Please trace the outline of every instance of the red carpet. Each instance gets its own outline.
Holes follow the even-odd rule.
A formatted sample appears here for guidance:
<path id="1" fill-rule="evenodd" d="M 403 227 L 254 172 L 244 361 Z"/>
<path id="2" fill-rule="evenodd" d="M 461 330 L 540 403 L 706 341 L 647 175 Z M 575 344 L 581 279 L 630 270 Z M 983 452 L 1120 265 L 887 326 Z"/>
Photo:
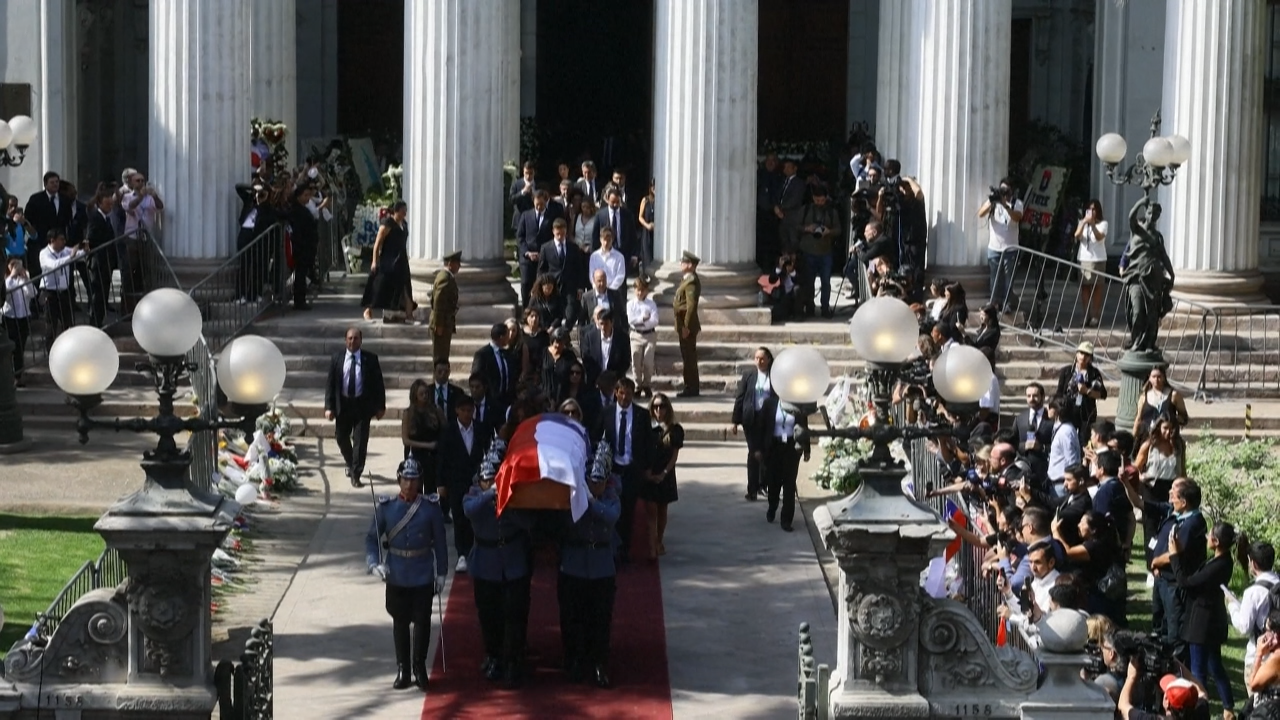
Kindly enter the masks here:
<path id="1" fill-rule="evenodd" d="M 648 537 L 643 504 L 637 504 L 631 564 L 620 569 L 617 580 L 609 672 L 613 687 L 605 691 L 588 684 L 572 684 L 563 671 L 556 593 L 557 570 L 553 550 L 541 547 L 536 554 L 528 632 L 528 673 L 520 690 L 508 690 L 485 679 L 479 669 L 484 654 L 469 575 L 459 574 L 454 578 L 444 620 L 445 651 L 449 671 L 444 671 L 439 653 L 430 674 L 430 691 L 423 706 L 423 720 L 446 718 L 672 718 L 659 566 L 647 561 Z"/>

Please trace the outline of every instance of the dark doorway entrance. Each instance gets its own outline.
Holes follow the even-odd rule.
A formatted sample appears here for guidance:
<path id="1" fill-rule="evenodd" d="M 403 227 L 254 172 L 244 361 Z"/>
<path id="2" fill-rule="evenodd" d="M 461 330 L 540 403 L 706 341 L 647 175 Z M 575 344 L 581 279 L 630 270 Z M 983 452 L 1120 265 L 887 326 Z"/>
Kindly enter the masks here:
<path id="1" fill-rule="evenodd" d="M 398 145 L 403 134 L 404 98 L 403 85 L 404 0 L 338 0 L 338 132 L 349 137 L 371 137 L 377 142 L 389 142 L 392 147 Z"/>
<path id="2" fill-rule="evenodd" d="M 540 139 L 539 176 L 555 179 L 557 162 L 564 161 L 575 167 L 585 158 L 595 160 L 601 177 L 607 178 L 613 167 L 625 167 L 631 192 L 642 192 L 651 173 L 654 9 L 653 0 L 537 0 L 537 24 L 536 115 Z"/>
<path id="3" fill-rule="evenodd" d="M 843 127 L 846 113 L 849 0 L 761 0 L 759 7 L 759 62 L 758 137 L 760 142 L 807 142 L 837 139 L 843 141 L 848 128 Z"/>

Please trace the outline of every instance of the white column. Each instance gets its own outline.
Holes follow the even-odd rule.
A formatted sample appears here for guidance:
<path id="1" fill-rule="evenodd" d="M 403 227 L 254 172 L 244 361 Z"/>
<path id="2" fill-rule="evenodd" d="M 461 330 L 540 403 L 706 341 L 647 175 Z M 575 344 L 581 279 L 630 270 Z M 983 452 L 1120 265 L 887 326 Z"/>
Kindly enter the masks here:
<path id="1" fill-rule="evenodd" d="M 1168 5 L 1164 86 L 1164 135 L 1178 133 L 1191 140 L 1191 158 L 1180 170 L 1170 190 L 1164 192 L 1167 206 L 1162 226 L 1176 274 L 1176 292 L 1189 299 L 1216 302 L 1262 302 L 1258 257 L 1263 144 L 1263 75 L 1267 54 L 1266 38 L 1267 12 L 1265 0 L 1171 0 Z"/>
<path id="2" fill-rule="evenodd" d="M 1111 255 L 1120 255 L 1129 236 L 1124 220 L 1129 210 L 1142 196 L 1141 190 L 1133 186 L 1117 186 L 1106 177 L 1105 168 L 1093 152 L 1093 145 L 1102 134 L 1114 132 L 1132 140 L 1137 151 L 1148 135 L 1151 117 L 1162 102 L 1162 87 L 1150 80 L 1163 72 L 1165 40 L 1165 2 L 1161 0 L 1131 0 L 1122 4 L 1109 0 L 1096 0 L 1095 41 L 1094 45 L 1093 134 L 1085 143 L 1090 152 L 1093 196 L 1099 199 L 1112 228 L 1107 243 Z"/>
<path id="3" fill-rule="evenodd" d="M 536 116 L 537 102 L 536 82 L 537 70 L 537 0 L 520 0 L 520 7 L 520 111 L 521 116 Z"/>
<path id="4" fill-rule="evenodd" d="M 405 88 L 404 149 L 405 171 L 404 196 L 409 206 L 410 254 L 415 279 L 430 279 L 439 267 L 439 259 L 456 249 L 463 252 L 464 305 L 510 304 L 516 298 L 506 277 L 509 268 L 503 255 L 503 216 L 505 195 L 502 168 L 507 141 L 507 70 L 518 48 L 511 41 L 519 36 L 506 31 L 508 16 L 519 16 L 518 0 L 436 0 L 435 2 L 405 2 L 404 76 Z"/>
<path id="5" fill-rule="evenodd" d="M 247 56 L 250 43 L 250 9 L 248 0 L 152 0 L 149 6 L 150 28 L 150 103 L 149 162 L 152 180 L 165 201 L 164 246 L 170 258 L 199 261 L 226 258 L 234 249 L 240 203 L 233 185 L 247 180 L 250 172 L 248 133 L 250 87 Z"/>
<path id="6" fill-rule="evenodd" d="M 75 8 L 72 0 L 42 0 L 40 4 L 40 90 L 37 99 L 40 131 L 37 140 L 45 167 L 36 169 L 38 175 L 49 169 L 59 172 L 65 177 L 73 178 L 79 187 L 90 188 L 89 178 L 77 178 L 78 148 L 76 131 L 76 87 Z"/>
<path id="7" fill-rule="evenodd" d="M 289 132 L 286 143 L 291 155 L 290 166 L 296 165 L 300 159 L 293 157 L 297 147 L 297 45 L 296 41 L 297 23 L 296 0 L 258 0 L 252 3 L 252 39 L 250 51 L 252 94 L 251 116 L 284 122 Z"/>
<path id="8" fill-rule="evenodd" d="M 946 268 L 956 278 L 984 264 L 989 235 L 987 221 L 975 215 L 989 193 L 988 186 L 996 184 L 1007 171 L 1011 25 L 1012 0 L 938 0 L 917 5 L 920 34 L 908 41 L 923 45 L 920 67 L 913 89 L 918 89 L 919 106 L 915 129 L 918 140 L 918 177 L 924 192 L 930 225 L 929 252 L 931 267 Z"/>
<path id="9" fill-rule="evenodd" d="M 510 12 L 503 15 L 504 45 L 502 56 L 504 87 L 501 95 L 504 113 L 502 130 L 503 144 L 503 161 L 513 161 L 518 168 L 526 158 L 521 157 L 520 148 L 521 82 L 521 12 Z"/>
<path id="10" fill-rule="evenodd" d="M 920 56 L 923 39 L 916 24 L 925 12 L 925 2 L 921 0 L 880 0 L 876 57 L 865 60 L 877 64 L 877 76 L 874 134 L 877 147 L 887 158 L 899 158 L 905 174 L 912 175 L 918 172 L 917 133 L 919 102 L 915 79 L 919 77 Z"/>
<path id="11" fill-rule="evenodd" d="M 754 223 L 758 53 L 758 0 L 658 0 L 655 39 L 655 75 L 654 150 L 657 206 L 655 256 L 664 263 L 656 276 L 671 279 L 678 278 L 680 256 L 687 250 L 702 258 L 703 302 L 709 307 L 747 305 L 755 300 L 748 287 L 754 279 L 746 269 L 754 264 Z"/>

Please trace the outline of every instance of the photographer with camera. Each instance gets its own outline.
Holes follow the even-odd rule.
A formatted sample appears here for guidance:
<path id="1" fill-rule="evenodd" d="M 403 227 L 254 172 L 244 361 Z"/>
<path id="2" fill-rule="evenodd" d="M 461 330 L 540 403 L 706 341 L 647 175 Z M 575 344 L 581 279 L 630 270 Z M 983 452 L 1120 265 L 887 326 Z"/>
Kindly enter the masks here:
<path id="1" fill-rule="evenodd" d="M 1163 713 L 1153 708 L 1155 697 L 1150 704 L 1136 698 L 1137 690 L 1147 679 L 1140 660 L 1130 657 L 1125 683 L 1121 690 L 1117 709 L 1124 720 L 1145 720 L 1163 718 L 1174 720 L 1206 720 L 1210 717 L 1207 696 L 1203 687 L 1185 672 L 1183 678 L 1168 672 L 1159 678 L 1158 686 L 1161 693 L 1159 701 Z"/>
<path id="2" fill-rule="evenodd" d="M 1023 202 L 1015 197 L 1012 182 L 1008 177 L 1001 180 L 998 187 L 991 187 L 989 196 L 979 209 L 977 214 L 979 218 L 989 218 L 990 235 L 987 252 L 987 258 L 990 275 L 991 301 L 1001 307 L 1003 313 L 1011 313 L 1018 302 L 1016 297 L 1012 297 L 1010 283 L 1016 254 L 1008 251 L 1019 246 L 1019 227 L 1024 211 Z"/>
<path id="3" fill-rule="evenodd" d="M 833 242 L 840 232 L 838 214 L 834 205 L 830 204 L 826 187 L 818 183 L 812 190 L 812 203 L 804 208 L 800 222 L 802 233 L 799 242 L 799 249 L 804 255 L 804 272 L 800 300 L 806 317 L 814 316 L 814 291 L 813 286 L 815 278 L 821 280 L 821 313 L 823 318 L 832 318 L 833 314 L 830 306 Z"/>
<path id="4" fill-rule="evenodd" d="M 1106 399 L 1108 395 L 1100 370 L 1093 365 L 1094 345 L 1089 342 L 1081 342 L 1077 348 L 1074 363 L 1063 367 L 1059 372 L 1057 388 L 1055 396 L 1066 400 L 1075 407 L 1075 416 L 1081 426 L 1092 425 L 1097 419 L 1097 401 Z"/>
<path id="5" fill-rule="evenodd" d="M 793 252 L 784 252 L 778 259 L 773 271 L 768 274 L 767 278 L 762 278 L 761 285 L 771 307 L 771 322 L 776 324 L 784 322 L 799 312 L 796 289 L 798 281 L 797 259 Z"/>

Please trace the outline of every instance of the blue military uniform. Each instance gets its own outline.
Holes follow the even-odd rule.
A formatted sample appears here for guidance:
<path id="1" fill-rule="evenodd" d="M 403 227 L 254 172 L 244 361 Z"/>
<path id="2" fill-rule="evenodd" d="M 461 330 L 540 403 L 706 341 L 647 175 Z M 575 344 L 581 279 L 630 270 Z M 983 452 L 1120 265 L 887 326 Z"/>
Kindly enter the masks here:
<path id="1" fill-rule="evenodd" d="M 472 579 L 475 599 L 485 652 L 483 669 L 487 677 L 494 679 L 505 675 L 510 682 L 518 681 L 525 646 L 530 602 L 529 567 L 530 543 L 524 515 L 517 510 L 508 509 L 500 518 L 496 512 L 496 489 L 482 490 L 478 484 L 472 486 L 462 501 L 463 511 L 473 530 L 474 542 L 468 561 L 468 571 Z"/>
<path id="2" fill-rule="evenodd" d="M 385 607 L 393 622 L 393 634 L 399 675 L 393 687 L 401 689 L 409 686 L 408 675 L 411 661 L 416 684 L 425 691 L 427 686 L 426 657 L 430 636 L 432 604 L 437 576 L 442 579 L 447 575 L 448 551 L 443 515 L 435 497 L 418 496 L 411 502 L 400 496 L 378 498 L 373 521 L 366 537 L 366 560 L 371 570 L 380 568 L 385 575 L 386 587 Z M 420 473 L 416 461 L 408 459 L 402 462 L 398 475 L 416 479 Z"/>
<path id="3" fill-rule="evenodd" d="M 621 514 L 621 504 L 616 476 L 612 476 L 599 498 L 591 497 L 585 514 L 567 530 L 561 547 L 558 589 L 562 637 L 567 667 L 574 680 L 587 673 L 598 686 L 607 687 L 609 682 L 606 672 L 609 650 L 613 608 L 616 591 L 616 569 L 614 557 L 614 530 Z"/>

